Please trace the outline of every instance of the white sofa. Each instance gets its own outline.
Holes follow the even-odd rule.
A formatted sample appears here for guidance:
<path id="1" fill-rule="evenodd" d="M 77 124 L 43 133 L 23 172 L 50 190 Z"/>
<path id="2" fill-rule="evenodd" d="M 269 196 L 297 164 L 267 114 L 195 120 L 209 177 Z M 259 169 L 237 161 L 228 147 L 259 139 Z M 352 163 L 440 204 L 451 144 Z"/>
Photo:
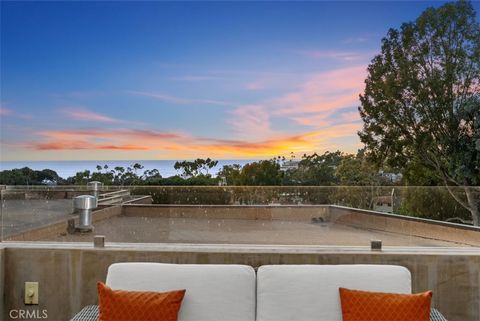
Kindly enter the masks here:
<path id="1" fill-rule="evenodd" d="M 252 267 L 243 265 L 205 265 L 142 263 L 118 263 L 110 266 L 107 275 L 106 284 L 113 289 L 155 291 L 162 292 L 171 290 L 186 289 L 186 294 L 182 302 L 179 318 L 180 321 L 255 321 L 255 289 L 256 285 L 255 272 Z"/>
<path id="2" fill-rule="evenodd" d="M 401 293 L 411 293 L 411 274 L 405 267 L 388 265 L 271 265 L 261 266 L 256 274 L 252 267 L 244 265 L 204 265 L 145 263 L 117 263 L 109 267 L 106 282 L 112 289 L 156 291 L 165 291 L 181 289 L 187 289 L 179 314 L 179 321 L 327 321 L 342 321 L 338 287 L 343 287 L 362 290 Z M 88 306 L 74 317 L 71 321 L 96 320 L 98 312 L 97 306 Z M 432 320 L 445 320 L 435 310 L 432 314 Z"/>

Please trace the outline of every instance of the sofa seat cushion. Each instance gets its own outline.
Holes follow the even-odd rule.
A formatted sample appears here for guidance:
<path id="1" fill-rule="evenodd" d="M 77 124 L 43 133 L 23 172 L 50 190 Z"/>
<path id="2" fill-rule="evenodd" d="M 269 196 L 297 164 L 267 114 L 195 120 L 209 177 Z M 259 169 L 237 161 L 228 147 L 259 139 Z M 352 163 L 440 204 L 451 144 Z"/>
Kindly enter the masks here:
<path id="1" fill-rule="evenodd" d="M 267 265 L 259 268 L 257 275 L 257 321 L 342 321 L 342 316 L 339 292 L 339 287 L 369 291 L 399 293 L 411 293 L 411 274 L 405 267 L 382 265 Z"/>
<path id="2" fill-rule="evenodd" d="M 108 270 L 106 284 L 113 289 L 117 289 L 133 291 L 152 291 L 163 292 L 181 289 L 186 289 L 186 293 L 181 306 L 178 321 L 255 321 L 255 294 L 256 278 L 254 269 L 250 266 L 238 265 L 165 264 L 157 263 L 118 263 L 110 266 Z"/>

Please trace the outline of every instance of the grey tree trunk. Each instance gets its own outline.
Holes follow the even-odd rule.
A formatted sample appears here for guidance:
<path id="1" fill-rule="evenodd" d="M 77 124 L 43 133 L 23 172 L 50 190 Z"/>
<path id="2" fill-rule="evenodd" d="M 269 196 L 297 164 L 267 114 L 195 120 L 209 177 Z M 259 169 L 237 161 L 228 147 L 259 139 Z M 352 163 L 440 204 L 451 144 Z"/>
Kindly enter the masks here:
<path id="1" fill-rule="evenodd" d="M 478 187 L 478 190 L 475 190 L 475 187 L 470 187 L 466 186 L 464 187 L 465 193 L 467 198 L 468 208 L 471 213 L 474 226 L 479 226 L 480 224 L 480 187 Z"/>

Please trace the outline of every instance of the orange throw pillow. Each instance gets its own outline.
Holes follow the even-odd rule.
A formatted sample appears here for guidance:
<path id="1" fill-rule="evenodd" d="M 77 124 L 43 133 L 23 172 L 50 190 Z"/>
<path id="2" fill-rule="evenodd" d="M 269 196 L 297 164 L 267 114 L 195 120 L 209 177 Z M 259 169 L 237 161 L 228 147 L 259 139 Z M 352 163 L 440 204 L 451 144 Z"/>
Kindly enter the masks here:
<path id="1" fill-rule="evenodd" d="M 343 321 L 430 321 L 430 308 L 432 296 L 432 291 L 416 294 L 398 294 L 361 291 L 339 288 L 340 293 Z"/>
<path id="2" fill-rule="evenodd" d="M 97 285 L 99 301 L 99 321 L 177 321 L 182 301 L 186 291 L 182 290 L 167 292 L 149 292 L 135 291 L 113 290 L 101 282 L 98 282 Z"/>

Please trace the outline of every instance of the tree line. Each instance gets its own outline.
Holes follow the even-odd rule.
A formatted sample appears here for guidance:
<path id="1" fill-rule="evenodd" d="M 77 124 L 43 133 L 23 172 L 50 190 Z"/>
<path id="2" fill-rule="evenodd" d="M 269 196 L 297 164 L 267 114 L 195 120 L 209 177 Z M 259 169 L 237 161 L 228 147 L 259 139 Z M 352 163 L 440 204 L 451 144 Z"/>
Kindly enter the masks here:
<path id="1" fill-rule="evenodd" d="M 85 185 L 91 181 L 99 181 L 106 185 L 132 186 L 137 185 L 209 185 L 252 186 L 325 186 L 343 185 L 364 186 L 377 186 L 409 184 L 434 185 L 440 182 L 426 172 L 419 176 L 420 169 L 413 168 L 406 171 L 396 168 L 386 167 L 381 170 L 366 158 L 364 150 L 359 150 L 356 155 L 344 153 L 337 151 L 320 154 L 314 153 L 309 155 L 305 154 L 298 160 L 292 155 L 288 158 L 280 156 L 265 160 L 253 161 L 242 166 L 239 164 L 225 165 L 215 173 L 210 172 L 219 164 L 217 160 L 199 158 L 191 161 L 187 160 L 175 162 L 174 167 L 179 174 L 168 177 L 163 177 L 158 169 L 146 169 L 141 163 L 135 163 L 127 167 L 102 165 L 97 165 L 94 171 L 86 170 L 78 172 L 73 176 L 64 179 L 51 169 L 33 170 L 27 167 L 21 169 L 5 170 L 0 172 L 0 184 L 9 185 Z M 393 181 L 382 172 L 401 173 L 406 179 L 397 181 Z M 409 173 L 412 169 L 416 173 Z"/>

